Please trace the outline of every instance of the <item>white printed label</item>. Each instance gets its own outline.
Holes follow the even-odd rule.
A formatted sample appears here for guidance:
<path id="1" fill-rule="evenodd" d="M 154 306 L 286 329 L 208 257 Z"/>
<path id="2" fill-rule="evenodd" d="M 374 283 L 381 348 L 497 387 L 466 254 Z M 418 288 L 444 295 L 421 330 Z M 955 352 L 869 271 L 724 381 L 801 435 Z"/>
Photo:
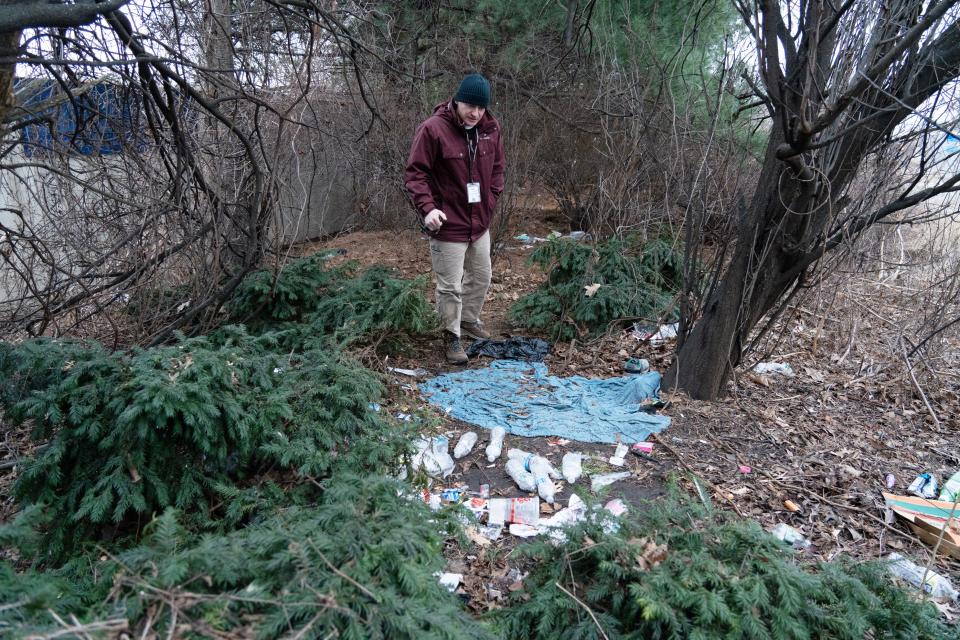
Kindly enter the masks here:
<path id="1" fill-rule="evenodd" d="M 480 188 L 480 182 L 471 182 L 467 183 L 467 187 L 468 203 L 478 203 L 481 201 Z"/>

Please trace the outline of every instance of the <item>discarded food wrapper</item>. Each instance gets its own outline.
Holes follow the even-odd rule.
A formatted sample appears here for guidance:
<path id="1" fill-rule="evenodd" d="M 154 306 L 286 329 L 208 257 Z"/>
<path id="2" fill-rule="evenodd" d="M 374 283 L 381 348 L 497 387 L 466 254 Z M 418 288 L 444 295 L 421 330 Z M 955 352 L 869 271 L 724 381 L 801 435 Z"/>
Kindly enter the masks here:
<path id="1" fill-rule="evenodd" d="M 652 344 L 659 344 L 677 337 L 679 325 L 678 323 L 660 325 L 656 331 L 643 328 L 639 325 L 635 324 L 633 330 L 633 336 L 639 340 L 644 341 L 648 341 Z"/>
<path id="2" fill-rule="evenodd" d="M 650 370 L 650 364 L 648 360 L 639 358 L 629 358 L 624 365 L 624 370 L 629 373 L 643 373 Z"/>
<path id="3" fill-rule="evenodd" d="M 892 553 L 886 558 L 889 562 L 888 568 L 891 574 L 912 585 L 920 588 L 934 599 L 941 602 L 956 601 L 960 595 L 947 578 L 933 571 L 918 565 L 897 553 Z"/>
<path id="4" fill-rule="evenodd" d="M 394 373 L 410 377 L 423 377 L 431 375 L 430 372 L 422 368 L 411 369 L 405 368 L 401 368 L 387 367 L 387 370 Z"/>
<path id="5" fill-rule="evenodd" d="M 624 466 L 625 462 L 625 457 L 629 451 L 629 448 L 626 444 L 618 443 L 613 456 L 608 461 L 611 465 L 618 466 Z"/>
<path id="6" fill-rule="evenodd" d="M 491 524 L 483 525 L 478 528 L 479 533 L 488 540 L 495 541 L 501 537 L 503 526 L 502 522 L 501 524 Z"/>
<path id="7" fill-rule="evenodd" d="M 789 377 L 793 377 L 795 374 L 791 366 L 785 363 L 769 362 L 756 363 L 752 369 L 754 373 L 762 375 L 767 374 L 777 374 Z"/>
<path id="8" fill-rule="evenodd" d="M 919 497 L 926 498 L 933 498 L 937 496 L 938 484 L 936 477 L 932 474 L 928 473 L 922 473 L 908 486 L 908 492 Z"/>
<path id="9" fill-rule="evenodd" d="M 490 442 L 486 448 L 485 452 L 488 462 L 494 462 L 501 455 L 503 442 L 506 432 L 506 430 L 502 427 L 496 427 L 491 430 Z"/>
<path id="10" fill-rule="evenodd" d="M 567 439 L 563 438 L 548 438 L 547 441 L 548 445 L 553 446 L 564 446 L 568 445 L 571 441 Z"/>
<path id="11" fill-rule="evenodd" d="M 750 466 L 744 465 L 739 465 L 738 469 L 739 473 L 744 474 L 749 474 L 752 472 L 752 468 Z"/>
<path id="12" fill-rule="evenodd" d="M 591 490 L 596 491 L 601 488 L 607 486 L 632 475 L 630 471 L 626 471 L 622 472 L 618 472 L 591 476 Z"/>
<path id="13" fill-rule="evenodd" d="M 645 442 L 639 442 L 632 444 L 630 450 L 635 454 L 639 453 L 650 454 L 653 452 L 654 446 L 653 442 Z"/>
<path id="14" fill-rule="evenodd" d="M 464 502 L 464 506 L 472 512 L 478 519 L 487 509 L 487 499 L 480 497 L 473 497 Z"/>
<path id="15" fill-rule="evenodd" d="M 441 491 L 440 498 L 445 502 L 459 502 L 465 492 L 465 488 L 449 488 Z"/>
<path id="16" fill-rule="evenodd" d="M 774 537 L 792 546 L 797 549 L 805 549 L 811 546 L 810 541 L 805 538 L 805 536 L 796 529 L 784 523 L 780 523 L 770 531 Z"/>
<path id="17" fill-rule="evenodd" d="M 488 523 L 500 525 L 507 523 L 527 524 L 536 525 L 539 520 L 540 507 L 538 498 L 532 497 L 522 498 L 492 498 L 487 501 Z"/>
<path id="18" fill-rule="evenodd" d="M 462 435 L 456 445 L 454 451 L 454 458 L 459 459 L 464 457 L 471 452 L 478 439 L 478 434 L 472 430 Z"/>
<path id="19" fill-rule="evenodd" d="M 955 510 L 953 502 L 899 495 L 883 492 L 887 509 L 908 523 L 914 534 L 930 546 L 938 546 L 940 551 L 948 554 L 960 560 L 960 522 L 958 518 L 960 507 Z"/>
<path id="20" fill-rule="evenodd" d="M 536 536 L 540 534 L 540 530 L 536 527 L 528 524 L 510 524 L 509 531 L 512 535 L 523 538 Z"/>
<path id="21" fill-rule="evenodd" d="M 440 585 L 446 587 L 451 592 L 455 591 L 463 579 L 463 574 L 451 573 L 442 573 L 439 577 L 439 581 Z"/>

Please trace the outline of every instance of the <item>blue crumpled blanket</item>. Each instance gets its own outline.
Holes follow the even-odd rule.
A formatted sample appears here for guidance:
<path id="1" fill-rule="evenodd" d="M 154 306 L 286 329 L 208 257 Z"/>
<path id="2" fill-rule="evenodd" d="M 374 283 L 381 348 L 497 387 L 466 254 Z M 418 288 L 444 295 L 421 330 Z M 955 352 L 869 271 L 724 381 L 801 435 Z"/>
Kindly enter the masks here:
<path id="1" fill-rule="evenodd" d="M 502 425 L 508 433 L 521 436 L 556 436 L 584 442 L 613 443 L 619 440 L 627 444 L 646 440 L 650 434 L 659 432 L 670 424 L 670 418 L 641 411 L 641 401 L 657 395 L 662 377 L 656 372 L 605 379 L 589 379 L 578 375 L 567 378 L 548 375 L 545 364 L 499 359 L 488 367 L 444 374 L 421 383 L 418 388 L 429 401 L 458 419 L 489 429 Z"/>

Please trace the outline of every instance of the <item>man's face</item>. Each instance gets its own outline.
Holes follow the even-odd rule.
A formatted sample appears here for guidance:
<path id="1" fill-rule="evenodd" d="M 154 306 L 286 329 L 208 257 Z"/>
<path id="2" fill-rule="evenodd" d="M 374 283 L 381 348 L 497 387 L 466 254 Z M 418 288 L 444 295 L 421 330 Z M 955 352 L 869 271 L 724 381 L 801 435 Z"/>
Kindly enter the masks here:
<path id="1" fill-rule="evenodd" d="M 485 113 L 485 107 L 470 104 L 461 102 L 456 102 L 456 109 L 459 119 L 468 127 L 475 126 L 481 119 Z"/>

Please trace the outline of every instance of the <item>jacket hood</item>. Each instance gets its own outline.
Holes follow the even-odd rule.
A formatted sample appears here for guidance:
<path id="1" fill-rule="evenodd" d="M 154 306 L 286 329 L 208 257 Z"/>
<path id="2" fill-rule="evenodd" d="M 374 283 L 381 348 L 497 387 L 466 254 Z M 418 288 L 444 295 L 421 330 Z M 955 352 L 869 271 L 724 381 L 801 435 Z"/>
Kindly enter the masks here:
<path id="1" fill-rule="evenodd" d="M 451 99 L 435 106 L 432 114 L 449 122 L 454 126 L 458 128 L 463 128 L 457 116 L 453 105 L 454 101 Z M 497 122 L 489 109 L 486 109 L 484 115 L 476 126 L 477 132 L 487 132 L 495 126 Z"/>

